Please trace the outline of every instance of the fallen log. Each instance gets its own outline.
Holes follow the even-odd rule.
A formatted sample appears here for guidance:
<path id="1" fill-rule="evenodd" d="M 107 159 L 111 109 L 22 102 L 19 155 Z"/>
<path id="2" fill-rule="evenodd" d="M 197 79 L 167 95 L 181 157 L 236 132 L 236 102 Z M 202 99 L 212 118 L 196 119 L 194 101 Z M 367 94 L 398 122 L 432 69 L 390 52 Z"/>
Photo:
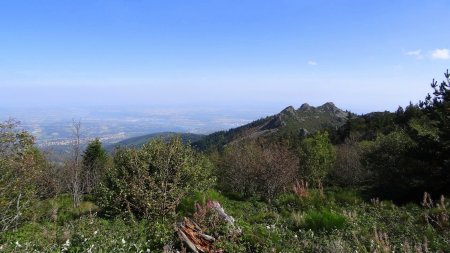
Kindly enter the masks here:
<path id="1" fill-rule="evenodd" d="M 193 221 L 190 219 L 185 217 L 182 221 L 175 224 L 175 231 L 178 236 L 179 240 L 193 253 L 222 253 L 224 250 L 219 249 L 214 245 L 217 239 L 212 236 L 203 233 L 202 229 Z M 241 234 L 241 230 L 235 225 L 235 219 L 227 214 L 222 207 L 217 201 L 208 201 L 203 210 L 208 210 L 217 213 L 218 217 L 230 225 L 234 229 L 233 234 Z M 198 204 L 199 208 L 202 207 Z"/>
<path id="2" fill-rule="evenodd" d="M 223 252 L 219 249 L 215 249 L 214 243 L 216 240 L 214 237 L 204 234 L 197 224 L 188 218 L 184 218 L 182 222 L 177 223 L 175 229 L 181 242 L 183 242 L 189 249 L 191 251 L 195 253 L 218 253 Z"/>

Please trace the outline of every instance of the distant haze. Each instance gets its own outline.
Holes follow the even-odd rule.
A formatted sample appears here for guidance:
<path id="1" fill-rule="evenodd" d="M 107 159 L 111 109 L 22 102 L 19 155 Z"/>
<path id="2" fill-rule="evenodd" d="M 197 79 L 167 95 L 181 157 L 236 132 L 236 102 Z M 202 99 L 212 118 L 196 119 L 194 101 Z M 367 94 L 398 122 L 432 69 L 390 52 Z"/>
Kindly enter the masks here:
<path id="1" fill-rule="evenodd" d="M 293 1 L 287 0 L 255 1 L 129 1 L 121 0 L 99 1 L 86 0 L 78 1 L 54 0 L 44 1 L 0 0 L 0 109 L 14 114 L 21 108 L 51 108 L 61 110 L 68 108 L 122 107 L 164 109 L 206 108 L 239 113 L 240 109 L 251 108 L 256 116 L 268 112 L 274 113 L 289 105 L 298 106 L 305 102 L 316 106 L 331 100 L 340 108 L 359 113 L 382 110 L 393 110 L 424 98 L 430 90 L 429 84 L 433 78 L 442 79 L 442 74 L 450 65 L 450 34 L 447 30 L 450 2 L 445 0 L 429 1 Z"/>

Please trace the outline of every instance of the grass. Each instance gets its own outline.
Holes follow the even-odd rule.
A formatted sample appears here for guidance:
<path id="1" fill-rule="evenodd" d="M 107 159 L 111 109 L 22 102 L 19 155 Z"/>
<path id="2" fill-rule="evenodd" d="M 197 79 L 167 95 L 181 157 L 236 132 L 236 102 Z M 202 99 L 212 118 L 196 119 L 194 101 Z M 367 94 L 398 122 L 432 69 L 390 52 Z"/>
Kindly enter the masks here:
<path id="1" fill-rule="evenodd" d="M 303 218 L 302 227 L 306 229 L 312 230 L 316 232 L 326 231 L 330 231 L 336 229 L 343 229 L 346 225 L 347 222 L 344 216 L 336 213 L 329 210 L 322 210 L 320 211 L 310 211 L 305 214 Z"/>
<path id="2" fill-rule="evenodd" d="M 207 232 L 219 235 L 218 245 L 227 252 L 380 252 L 386 249 L 397 252 L 408 252 L 420 247 L 423 253 L 425 248 L 430 252 L 450 252 L 450 231 L 427 223 L 424 214 L 431 212 L 416 204 L 399 206 L 386 202 L 373 203 L 364 201 L 357 192 L 340 189 L 326 189 L 324 196 L 313 190 L 307 198 L 300 198 L 293 194 L 282 194 L 270 204 L 256 200 L 246 201 L 231 199 L 214 190 L 195 194 L 185 199 L 178 208 L 178 219 L 184 216 L 191 216 L 195 210 L 194 203 L 204 204 L 208 200 L 216 200 L 220 202 L 227 213 L 234 217 L 238 226 L 242 229 L 242 236 L 228 237 L 227 230 L 219 226 L 212 228 Z M 126 221 L 119 219 L 106 219 L 94 215 L 97 208 L 93 202 L 86 201 L 78 208 L 73 208 L 68 196 L 61 196 L 55 199 L 41 201 L 35 211 L 34 220 L 13 231 L 9 231 L 0 235 L 0 251 L 9 252 L 145 252 L 160 252 L 164 244 L 177 242 L 172 230 L 173 220 L 151 222 L 143 221 Z M 53 215 L 57 206 L 57 218 Z"/>

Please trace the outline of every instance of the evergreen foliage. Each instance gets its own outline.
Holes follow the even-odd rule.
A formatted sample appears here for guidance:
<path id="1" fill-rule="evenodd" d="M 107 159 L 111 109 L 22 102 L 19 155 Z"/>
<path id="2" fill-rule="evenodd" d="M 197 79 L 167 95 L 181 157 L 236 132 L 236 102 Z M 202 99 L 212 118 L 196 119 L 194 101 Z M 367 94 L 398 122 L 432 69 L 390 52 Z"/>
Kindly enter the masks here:
<path id="1" fill-rule="evenodd" d="M 84 187 L 86 193 L 92 193 L 100 182 L 105 173 L 108 160 L 108 155 L 106 151 L 102 146 L 102 144 L 99 139 L 96 139 L 90 142 L 89 142 L 82 156 L 83 158 L 82 163 L 83 167 Z"/>

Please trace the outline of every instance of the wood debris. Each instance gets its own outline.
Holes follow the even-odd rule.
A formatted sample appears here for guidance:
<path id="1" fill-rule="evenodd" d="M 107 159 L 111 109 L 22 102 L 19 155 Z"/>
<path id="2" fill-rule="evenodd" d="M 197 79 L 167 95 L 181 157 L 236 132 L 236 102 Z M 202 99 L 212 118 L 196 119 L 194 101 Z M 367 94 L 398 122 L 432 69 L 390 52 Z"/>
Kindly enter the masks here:
<path id="1" fill-rule="evenodd" d="M 200 228 L 196 223 L 192 221 L 188 218 L 184 218 L 182 222 L 177 223 L 175 228 L 180 240 L 193 252 L 196 253 L 202 252 L 205 253 L 218 253 L 223 251 L 219 249 L 215 249 L 214 244 L 216 240 L 214 237 L 204 234 Z"/>
<path id="2" fill-rule="evenodd" d="M 195 222 L 190 219 L 185 217 L 182 221 L 175 224 L 175 231 L 178 236 L 180 241 L 192 252 L 197 253 L 221 253 L 224 251 L 214 246 L 217 239 L 212 236 L 204 234 L 202 230 Z M 241 230 L 235 226 L 235 222 L 234 218 L 228 215 L 217 201 L 208 201 L 206 207 L 210 210 L 218 214 L 220 218 L 234 228 L 236 233 L 240 234 Z M 178 252 L 176 251 L 166 251 L 169 252 Z"/>

